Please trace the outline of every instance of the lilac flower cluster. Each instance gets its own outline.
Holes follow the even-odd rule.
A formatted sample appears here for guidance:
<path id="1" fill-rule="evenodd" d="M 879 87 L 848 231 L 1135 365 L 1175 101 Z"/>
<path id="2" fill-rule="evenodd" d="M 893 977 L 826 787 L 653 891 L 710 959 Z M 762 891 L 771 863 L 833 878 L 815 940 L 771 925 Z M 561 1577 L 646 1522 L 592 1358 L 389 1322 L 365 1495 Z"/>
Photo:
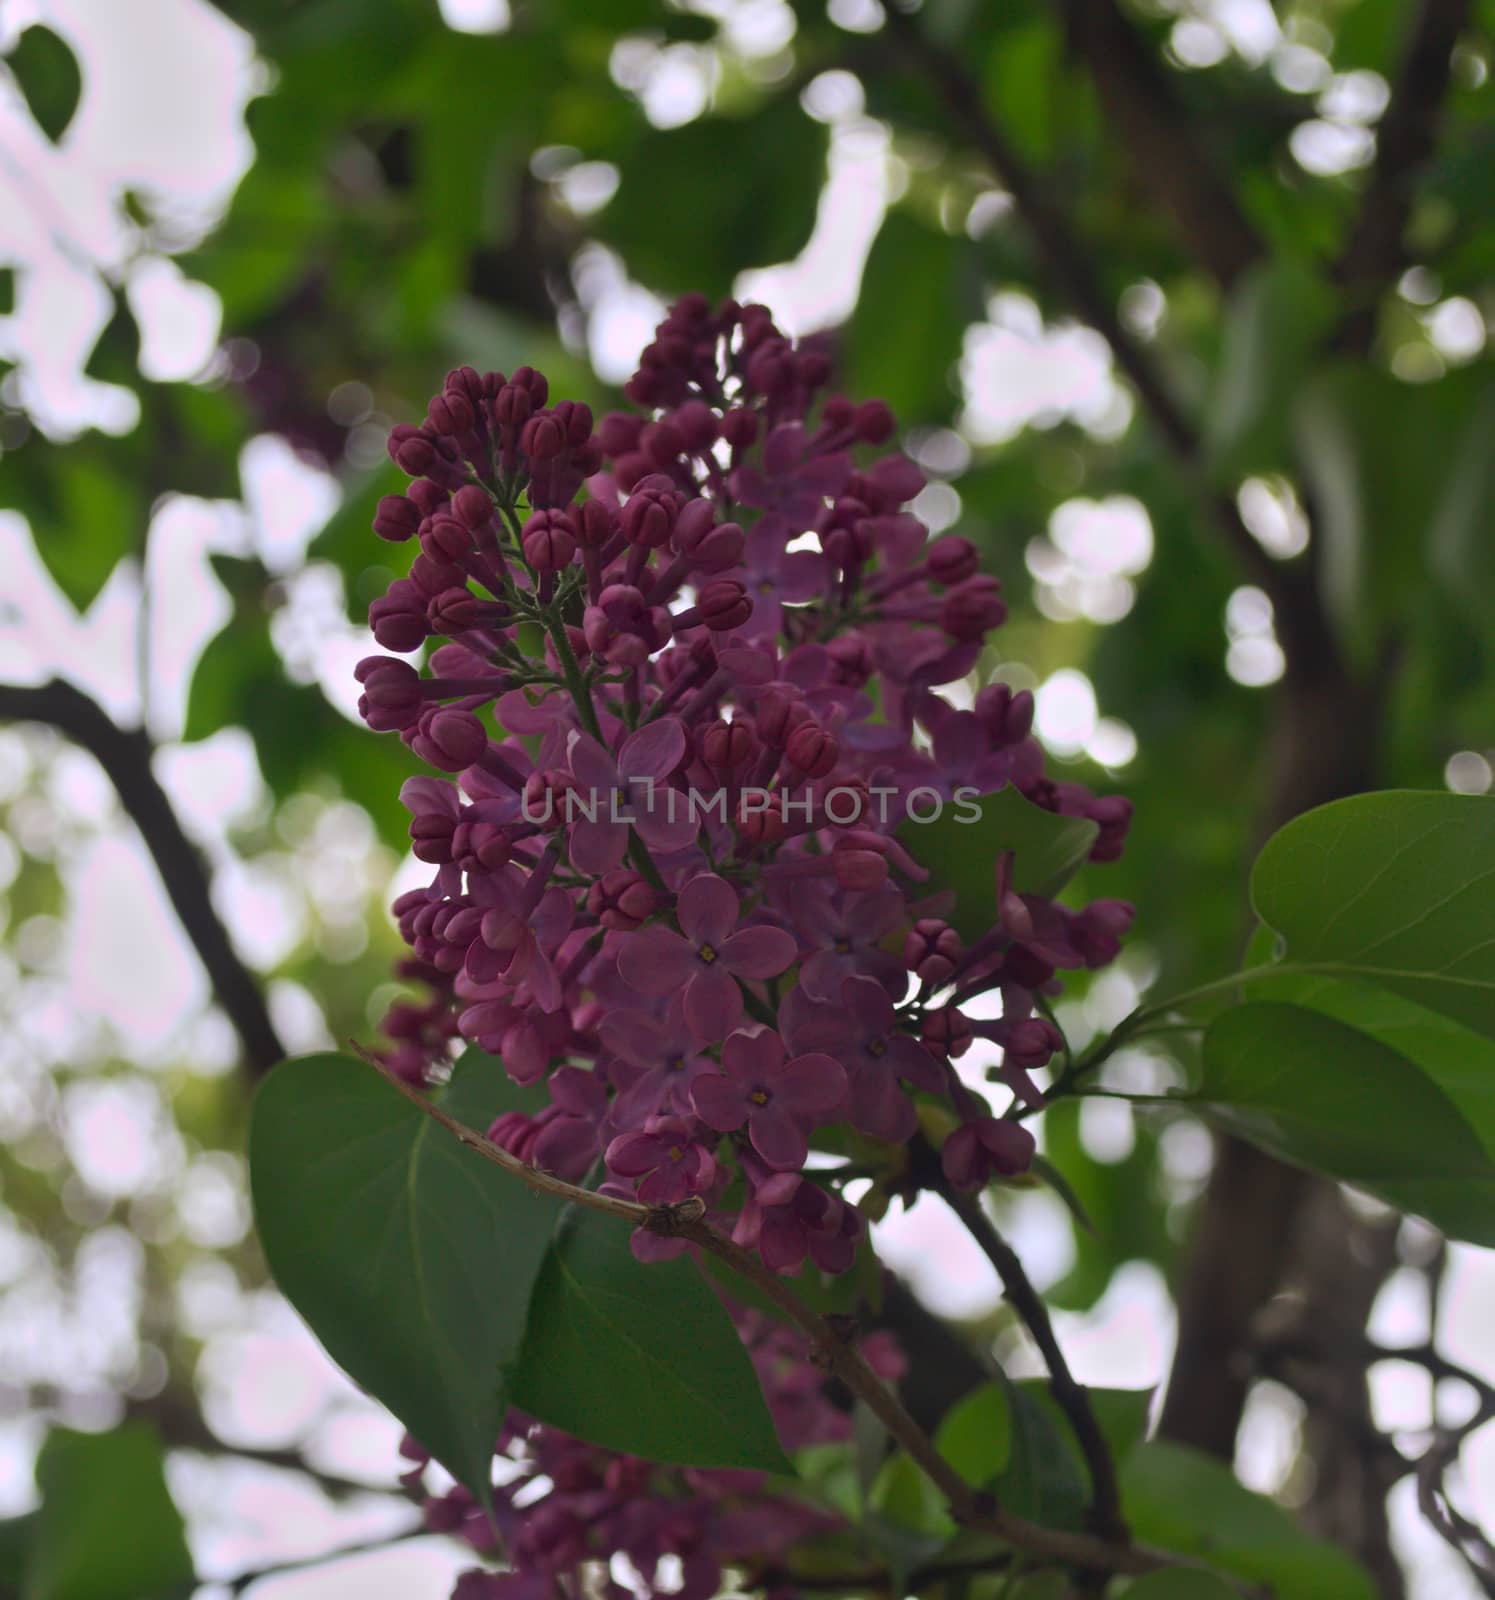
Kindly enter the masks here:
<path id="1" fill-rule="evenodd" d="M 499 1442 L 493 1522 L 462 1487 L 427 1495 L 424 1479 L 430 1456 L 408 1437 L 401 1451 L 413 1465 L 403 1482 L 425 1498 L 425 1521 L 433 1531 L 456 1533 L 485 1556 L 503 1552 L 508 1571 L 474 1569 L 459 1578 L 452 1600 L 554 1600 L 557 1594 L 599 1594 L 610 1600 L 634 1600 L 638 1591 L 616 1581 L 616 1557 L 623 1556 L 643 1594 L 707 1600 L 721 1591 L 727 1570 L 783 1600 L 794 1593 L 782 1576 L 764 1571 L 765 1558 L 845 1527 L 843 1520 L 811 1499 L 783 1493 L 762 1473 L 743 1470 L 673 1468 L 596 1447 L 511 1411 Z M 829 1403 L 802 1336 L 756 1312 L 739 1310 L 735 1315 L 785 1450 L 842 1442 L 851 1437 L 851 1414 Z M 895 1382 L 906 1365 L 891 1335 L 878 1331 L 862 1341 L 862 1353 L 881 1377 Z"/>
<path id="2" fill-rule="evenodd" d="M 375 532 L 420 546 L 411 567 L 369 611 L 382 653 L 360 662 L 361 711 L 372 728 L 396 732 L 437 773 L 405 784 L 414 850 L 434 876 L 393 908 L 431 997 L 395 1008 L 388 1061 L 417 1082 L 441 1070 L 451 1030 L 499 1056 L 515 1081 L 549 1087 L 543 1111 L 500 1117 L 491 1135 L 525 1158 L 574 1179 L 600 1161 L 608 1188 L 653 1203 L 701 1195 L 734 1237 L 779 1272 L 849 1265 L 863 1224 L 855 1207 L 802 1169 L 818 1133 L 834 1123 L 894 1144 L 915 1133 L 918 1096 L 939 1097 L 956 1122 L 942 1149 L 946 1177 L 965 1188 L 1026 1168 L 1034 1146 L 1027 1129 L 963 1085 L 951 1064 L 979 1035 L 1001 1045 L 1014 1102 L 1040 1098 L 1031 1076 L 1063 1042 L 1039 1012 L 1060 970 L 1102 966 L 1116 955 L 1131 908 L 1106 900 L 1076 911 L 1012 887 L 1010 854 L 992 861 L 999 917 L 979 940 L 963 943 L 898 830 L 915 795 L 942 801 L 1011 784 L 1036 805 L 1100 825 L 1091 860 L 1114 859 L 1128 830 L 1129 804 L 1045 776 L 1029 694 L 992 682 L 963 710 L 938 691 L 971 676 L 1006 605 L 969 540 L 929 535 L 909 506 L 926 481 L 911 459 L 888 447 L 896 426 L 886 405 L 825 394 L 831 363 L 816 342 L 786 340 L 762 307 L 684 298 L 668 313 L 626 391 L 640 411 L 605 415 L 550 397 L 542 374 L 451 371 L 421 425 L 395 428 L 389 452 L 414 482 L 379 504 Z M 998 989 L 1001 1020 L 973 1021 L 962 1007 Z M 680 1247 L 641 1233 L 641 1256 Z"/>

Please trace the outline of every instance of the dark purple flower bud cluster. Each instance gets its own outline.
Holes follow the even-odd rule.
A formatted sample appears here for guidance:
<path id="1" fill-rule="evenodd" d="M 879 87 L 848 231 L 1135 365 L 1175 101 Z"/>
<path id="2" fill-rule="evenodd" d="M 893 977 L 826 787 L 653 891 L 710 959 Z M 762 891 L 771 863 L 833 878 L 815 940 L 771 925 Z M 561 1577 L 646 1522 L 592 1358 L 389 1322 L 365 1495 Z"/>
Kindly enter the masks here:
<path id="1" fill-rule="evenodd" d="M 413 849 L 435 875 L 394 907 L 401 931 L 466 1038 L 499 1055 L 518 1081 L 548 1081 L 554 1103 L 539 1119 L 506 1119 L 497 1135 L 535 1161 L 577 1174 L 601 1158 L 605 1182 L 652 1202 L 702 1195 L 713 1208 L 737 1178 L 746 1198 L 725 1221 L 780 1268 L 840 1260 L 855 1245 L 859 1215 L 824 1187 L 794 1182 L 819 1129 L 841 1122 L 873 1140 L 904 1141 L 914 1132 L 919 1094 L 952 1102 L 962 1125 L 945 1150 L 947 1176 L 963 1185 L 1024 1166 L 1021 1125 L 988 1126 L 993 1109 L 960 1085 L 950 1064 L 979 1036 L 1003 1046 L 1002 1078 L 1020 1101 L 1040 1098 L 1031 1075 L 1061 1042 L 1035 1011 L 1059 973 L 1112 960 L 1131 910 L 1103 901 L 1078 911 L 1012 889 L 1009 857 L 994 862 L 999 918 L 968 946 L 920 894 L 925 871 L 894 834 L 911 810 L 1014 784 L 1033 803 L 1099 824 L 1093 860 L 1114 859 L 1130 821 L 1128 803 L 1048 778 L 1032 729 L 1033 697 L 991 683 L 960 710 L 939 689 L 971 675 L 1006 606 L 968 539 L 929 536 L 908 505 L 925 483 L 913 461 L 886 448 L 894 427 L 888 408 L 824 394 L 830 367 L 816 343 L 785 340 L 762 308 L 684 298 L 661 324 L 627 392 L 647 412 L 594 418 L 585 405 L 551 401 L 544 376 L 453 370 L 419 426 L 394 429 L 389 453 L 415 481 L 379 504 L 375 532 L 419 546 L 410 570 L 369 613 L 377 640 L 393 652 L 360 662 L 361 711 L 372 728 L 397 734 L 439 775 L 406 783 Z M 439 1070 L 449 1035 L 423 1007 L 397 1013 L 400 1070 Z M 972 1025 L 960 1006 L 998 989 L 1001 1021 Z M 400 658 L 426 646 L 424 667 Z"/>

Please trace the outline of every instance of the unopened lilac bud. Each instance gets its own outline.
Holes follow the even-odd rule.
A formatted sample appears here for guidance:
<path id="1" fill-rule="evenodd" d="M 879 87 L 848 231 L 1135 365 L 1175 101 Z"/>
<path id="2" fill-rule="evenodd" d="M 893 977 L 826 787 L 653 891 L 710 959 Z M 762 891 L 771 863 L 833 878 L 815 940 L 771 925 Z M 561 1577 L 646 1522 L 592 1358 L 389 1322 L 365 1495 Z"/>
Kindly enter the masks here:
<path id="1" fill-rule="evenodd" d="M 847 570 L 864 565 L 870 558 L 875 547 L 868 523 L 864 520 L 851 524 L 836 525 L 821 534 L 821 544 L 825 554 L 837 567 Z"/>
<path id="2" fill-rule="evenodd" d="M 380 500 L 373 522 L 373 531 L 380 537 L 391 542 L 403 542 L 415 534 L 421 522 L 421 512 L 412 499 L 405 495 L 386 495 Z"/>
<path id="3" fill-rule="evenodd" d="M 695 551 L 712 532 L 716 524 L 713 504 L 710 500 L 700 498 L 687 502 L 680 510 L 672 528 L 671 544 L 676 551 L 682 554 L 689 554 Z"/>
<path id="4" fill-rule="evenodd" d="M 451 588 L 466 586 L 466 573 L 459 565 L 432 558 L 423 551 L 413 562 L 410 571 L 410 579 L 418 591 L 429 598 Z"/>
<path id="5" fill-rule="evenodd" d="M 832 851 L 832 866 L 835 880 L 843 889 L 856 890 L 878 888 L 889 878 L 889 868 L 886 858 L 886 842 L 881 836 L 866 830 L 850 830 L 838 837 Z"/>
<path id="6" fill-rule="evenodd" d="M 444 391 L 431 399 L 428 406 L 428 423 L 436 433 L 453 437 L 461 437 L 474 427 L 475 417 L 471 404 L 465 395 L 455 391 Z"/>
<path id="7" fill-rule="evenodd" d="M 954 929 L 940 919 L 926 918 L 916 922 L 906 938 L 903 953 L 904 965 L 924 983 L 935 984 L 943 983 L 954 971 L 962 950 L 960 938 Z"/>
<path id="8" fill-rule="evenodd" d="M 637 449 L 640 437 L 646 425 L 645 419 L 632 413 L 613 411 L 603 416 L 598 425 L 598 437 L 602 448 L 609 457 L 617 457 Z"/>
<path id="9" fill-rule="evenodd" d="M 794 730 L 787 741 L 785 752 L 790 764 L 811 779 L 822 779 L 833 770 L 839 758 L 839 747 L 835 738 L 817 724 L 807 722 Z"/>
<path id="10" fill-rule="evenodd" d="M 716 414 L 709 405 L 699 400 L 690 400 L 675 409 L 668 418 L 681 437 L 685 448 L 697 455 L 706 453 L 715 442 L 719 433 L 719 422 Z"/>
<path id="11" fill-rule="evenodd" d="M 754 706 L 754 723 L 759 737 L 773 749 L 783 750 L 795 729 L 810 719 L 812 714 L 797 696 L 783 689 L 770 688 L 761 695 Z"/>
<path id="12" fill-rule="evenodd" d="M 974 1038 L 974 1030 L 968 1017 L 954 1006 L 925 1013 L 921 1027 L 921 1040 L 931 1052 L 951 1058 L 958 1058 L 968 1050 Z"/>
<path id="13" fill-rule="evenodd" d="M 978 548 L 969 540 L 955 535 L 948 535 L 935 541 L 929 548 L 926 559 L 930 577 L 936 582 L 946 586 L 955 586 L 974 576 L 979 569 L 980 559 Z"/>
<path id="14" fill-rule="evenodd" d="M 385 649 L 405 653 L 418 649 L 430 635 L 426 614 L 426 599 L 408 579 L 397 579 L 391 585 L 386 595 L 376 599 L 369 605 L 368 620 L 376 641 Z"/>
<path id="15" fill-rule="evenodd" d="M 759 746 L 751 725 L 741 719 L 730 721 L 719 719 L 702 730 L 698 738 L 698 751 L 707 765 L 721 772 L 733 771 L 743 766 L 758 752 Z"/>
<path id="16" fill-rule="evenodd" d="M 452 510 L 456 518 L 470 531 L 477 531 L 485 527 L 493 520 L 494 502 L 486 490 L 477 485 L 469 484 L 459 489 L 452 498 Z"/>
<path id="17" fill-rule="evenodd" d="M 758 437 L 760 425 L 759 415 L 754 411 L 740 408 L 727 411 L 721 419 L 721 436 L 734 451 L 742 451 L 751 447 Z"/>
<path id="18" fill-rule="evenodd" d="M 432 633 L 454 635 L 479 626 L 482 618 L 481 604 L 465 586 L 453 586 L 432 597 L 427 606 L 427 619 Z"/>
<path id="19" fill-rule="evenodd" d="M 669 483 L 669 479 L 651 477 L 643 480 L 635 488 L 621 514 L 621 529 L 631 543 L 651 549 L 662 547 L 670 538 L 682 499 Z"/>
<path id="20" fill-rule="evenodd" d="M 479 718 L 473 713 L 453 708 L 437 707 L 423 716 L 413 744 L 417 754 L 441 771 L 459 772 L 474 764 L 486 752 L 488 741 L 487 732 Z"/>
<path id="21" fill-rule="evenodd" d="M 872 465 L 866 475 L 867 480 L 885 500 L 894 505 L 901 505 L 915 498 L 926 485 L 925 475 L 907 456 L 893 455 L 883 458 Z"/>
<path id="22" fill-rule="evenodd" d="M 940 614 L 940 624 L 950 637 L 960 642 L 980 643 L 988 631 L 1000 625 L 1007 615 L 1007 608 L 1001 595 L 999 581 L 989 576 L 977 576 L 946 592 Z"/>
<path id="23" fill-rule="evenodd" d="M 434 865 L 443 865 L 451 861 L 455 822 L 448 813 L 433 811 L 415 814 L 412 818 L 409 830 L 412 841 L 412 853 L 421 861 Z"/>
<path id="24" fill-rule="evenodd" d="M 452 514 L 441 512 L 427 519 L 421 533 L 421 549 L 432 562 L 448 567 L 460 567 L 462 559 L 472 550 L 472 540 L 467 527 Z"/>
<path id="25" fill-rule="evenodd" d="M 431 516 L 448 506 L 450 498 L 447 490 L 430 478 L 417 478 L 408 486 L 407 495 L 415 504 L 423 517 Z"/>
<path id="26" fill-rule="evenodd" d="M 875 399 L 862 403 L 856 407 L 851 420 L 851 426 L 859 442 L 874 445 L 881 445 L 891 438 L 896 428 L 896 420 L 890 407 L 884 401 Z"/>
<path id="27" fill-rule="evenodd" d="M 697 607 L 701 620 L 708 629 L 714 632 L 729 632 L 743 626 L 752 615 L 753 603 L 740 581 L 729 578 L 717 578 L 705 585 L 698 596 Z"/>
<path id="28" fill-rule="evenodd" d="M 678 461 L 685 449 L 684 436 L 676 426 L 666 418 L 647 426 L 640 437 L 639 449 L 658 470 Z"/>
<path id="29" fill-rule="evenodd" d="M 534 513 L 524 525 L 521 540 L 525 560 L 536 572 L 555 572 L 570 564 L 576 552 L 576 540 L 570 521 L 564 513 L 556 510 L 545 510 Z"/>
<path id="30" fill-rule="evenodd" d="M 1120 795 L 1094 798 L 1086 808 L 1086 816 L 1100 826 L 1100 832 L 1091 850 L 1089 859 L 1097 864 L 1117 860 L 1122 853 L 1125 839 L 1130 827 L 1133 809 L 1131 802 Z"/>
<path id="31" fill-rule="evenodd" d="M 1064 1040 L 1054 1025 L 1043 1018 L 1034 1017 L 995 1025 L 993 1035 L 1002 1046 L 1006 1060 L 1014 1065 L 1027 1069 L 1043 1066 L 1055 1052 L 1063 1048 Z"/>
<path id="32" fill-rule="evenodd" d="M 658 898 L 655 891 L 637 872 L 624 868 L 616 868 L 605 873 L 590 886 L 587 899 L 588 910 L 598 918 L 603 927 L 616 931 L 632 931 L 648 919 L 656 908 Z"/>
<path id="33" fill-rule="evenodd" d="M 610 541 L 618 527 L 617 512 L 599 500 L 592 499 L 569 507 L 567 513 L 576 542 L 583 548 L 599 549 Z"/>
<path id="34" fill-rule="evenodd" d="M 524 820 L 544 828 L 556 829 L 566 825 L 570 819 L 568 812 L 568 798 L 575 789 L 575 782 L 571 774 L 563 769 L 551 768 L 531 772 L 525 782 L 522 812 Z"/>
<path id="35" fill-rule="evenodd" d="M 870 677 L 875 665 L 871 647 L 866 639 L 854 633 L 846 633 L 832 639 L 826 648 L 831 661 L 833 681 L 853 689 L 862 687 Z"/>

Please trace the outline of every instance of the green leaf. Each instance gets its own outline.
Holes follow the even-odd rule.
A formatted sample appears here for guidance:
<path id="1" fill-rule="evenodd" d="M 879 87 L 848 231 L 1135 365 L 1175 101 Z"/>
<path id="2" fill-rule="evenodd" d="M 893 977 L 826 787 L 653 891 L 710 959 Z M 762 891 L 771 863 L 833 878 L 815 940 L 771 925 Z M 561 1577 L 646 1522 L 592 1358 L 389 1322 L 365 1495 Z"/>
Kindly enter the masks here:
<path id="1" fill-rule="evenodd" d="M 595 1444 L 654 1460 L 697 1466 L 742 1467 L 789 1474 L 793 1470 L 779 1445 L 752 1363 L 725 1309 L 689 1259 L 642 1264 L 632 1255 L 626 1226 L 592 1211 L 572 1209 L 564 1218 L 534 1288 L 522 1352 L 509 1377 L 513 1402 L 533 1416 Z"/>
<path id="2" fill-rule="evenodd" d="M 1011 1413 L 1011 1449 L 1009 1459 L 992 1488 L 1000 1505 L 1051 1527 L 1077 1530 L 1083 1526 L 1090 1486 L 1077 1449 L 1073 1445 L 1066 1426 L 1040 1381 L 1015 1382 L 1005 1381 Z"/>
<path id="3" fill-rule="evenodd" d="M 903 1451 L 895 1451 L 882 1465 L 873 1484 L 869 1497 L 869 1508 L 888 1522 L 905 1531 L 935 1537 L 941 1542 L 956 1531 L 943 1496 L 912 1458 Z"/>
<path id="4" fill-rule="evenodd" d="M 1495 798 L 1431 792 L 1390 791 L 1336 801 L 1295 819 L 1275 834 L 1260 854 L 1252 874 L 1251 897 L 1258 916 L 1281 936 L 1284 965 L 1292 971 L 1366 980 L 1495 1039 L 1495 938 L 1491 937 L 1491 886 L 1495 881 Z"/>
<path id="5" fill-rule="evenodd" d="M 1204 1041 L 1201 1095 L 1213 1119 L 1286 1159 L 1361 1186 L 1400 1209 L 1416 1212 L 1455 1237 L 1495 1246 L 1495 1045 L 1435 1018 L 1479 1047 L 1473 1058 L 1437 1058 L 1435 1043 L 1427 1055 L 1438 1077 L 1407 1054 L 1355 1026 L 1311 1008 L 1275 1002 L 1253 1002 L 1227 1010 L 1212 1022 Z"/>
<path id="6" fill-rule="evenodd" d="M 847 326 L 839 380 L 848 394 L 885 398 L 904 424 L 948 420 L 959 392 L 952 376 L 960 356 L 965 329 L 983 314 L 982 280 L 968 239 L 943 233 L 921 222 L 904 207 L 889 210 L 871 248 L 861 282 L 857 313 Z M 909 285 L 919 284 L 919 293 L 910 296 Z"/>
<path id="7" fill-rule="evenodd" d="M 1262 263 L 1249 271 L 1234 288 L 1225 317 L 1224 348 L 1207 416 L 1206 440 L 1210 458 L 1221 474 L 1235 480 L 1246 473 L 1285 465 L 1293 399 L 1337 310 L 1337 298 L 1314 270 L 1296 261 Z"/>
<path id="8" fill-rule="evenodd" d="M 57 1428 L 50 1433 L 38 1459 L 36 1475 L 42 1503 L 33 1520 L 21 1593 L 24 1600 L 153 1600 L 183 1592 L 193 1582 L 193 1566 L 185 1538 L 182 1518 L 167 1489 L 161 1444 L 151 1429 L 131 1422 L 105 1434 L 85 1434 Z"/>
<path id="9" fill-rule="evenodd" d="M 1012 1446 L 1012 1416 L 1004 1382 L 994 1380 L 975 1389 L 949 1410 L 939 1425 L 935 1442 L 940 1452 L 970 1485 L 983 1489 L 994 1481 L 1008 1463 Z"/>
<path id="10" fill-rule="evenodd" d="M 995 861 L 1003 851 L 1014 851 L 1013 880 L 1018 891 L 1047 897 L 1057 893 L 1085 860 L 1100 830 L 1089 819 L 1061 816 L 1034 805 L 1011 785 L 975 800 L 943 806 L 938 816 L 927 824 L 907 820 L 898 830 L 898 838 L 931 873 L 927 890 L 954 889 L 958 895 L 950 920 L 966 942 L 973 942 L 992 928 L 997 916 Z M 979 809 L 979 817 L 972 819 L 970 809 Z"/>
<path id="11" fill-rule="evenodd" d="M 806 116 L 793 95 L 780 95 L 742 117 L 703 116 L 677 129 L 645 131 L 627 153 L 613 158 L 620 168 L 620 186 L 598 220 L 600 236 L 620 252 L 631 271 L 652 288 L 663 291 L 694 290 L 713 296 L 728 292 L 736 275 L 746 268 L 783 262 L 796 256 L 810 237 L 825 169 L 827 130 Z"/>
<path id="12" fill-rule="evenodd" d="M 531 1289 L 545 1256 L 559 1206 L 465 1148 L 360 1061 L 328 1053 L 290 1061 L 270 1074 L 255 1100 L 249 1143 L 251 1188 L 260 1239 L 277 1284 L 341 1367 L 379 1400 L 480 1500 L 488 1499 L 493 1448 L 507 1404 L 499 1373 L 520 1351 Z M 459 1063 L 441 1103 L 457 1119 L 480 1129 L 517 1100 L 499 1062 L 472 1050 Z"/>
<path id="13" fill-rule="evenodd" d="M 1270 1585 L 1281 1596 L 1312 1596 L 1314 1600 L 1373 1600 L 1374 1590 L 1368 1575 L 1348 1556 L 1334 1546 L 1300 1531 L 1287 1512 L 1267 1498 L 1243 1488 L 1228 1466 L 1203 1453 L 1171 1443 L 1150 1442 L 1134 1450 L 1121 1469 L 1123 1510 L 1137 1540 L 1198 1558 L 1242 1578 Z"/>
<path id="14" fill-rule="evenodd" d="M 82 75 L 77 59 L 69 45 L 53 30 L 40 24 L 24 29 L 6 61 L 37 124 L 54 144 L 58 143 L 72 121 L 82 94 Z"/>

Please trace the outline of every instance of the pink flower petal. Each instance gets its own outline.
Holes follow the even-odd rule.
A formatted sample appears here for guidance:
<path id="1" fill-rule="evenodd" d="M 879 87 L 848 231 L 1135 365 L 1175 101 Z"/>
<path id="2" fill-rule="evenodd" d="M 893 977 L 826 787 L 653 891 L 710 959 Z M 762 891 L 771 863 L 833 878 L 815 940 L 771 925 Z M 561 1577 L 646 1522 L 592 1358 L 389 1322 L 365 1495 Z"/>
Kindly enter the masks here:
<path id="1" fill-rule="evenodd" d="M 700 962 L 692 946 L 673 931 L 660 927 L 649 927 L 630 934 L 619 944 L 618 963 L 620 975 L 629 986 L 645 995 L 664 996 L 684 984 L 700 969 Z"/>
<path id="2" fill-rule="evenodd" d="M 585 734 L 573 733 L 568 748 L 569 768 L 584 792 L 584 798 L 590 805 L 593 791 L 605 807 L 612 793 L 618 786 L 618 769 L 612 757 L 596 740 Z"/>
<path id="3" fill-rule="evenodd" d="M 694 1036 L 701 1041 L 712 1041 L 723 1038 L 737 1026 L 743 1014 L 742 994 L 735 980 L 719 966 L 705 967 L 695 962 L 695 974 L 685 991 L 684 1008 L 686 1021 Z"/>
<path id="4" fill-rule="evenodd" d="M 569 836 L 569 848 L 573 864 L 588 875 L 599 875 L 616 867 L 622 862 L 627 849 L 628 831 L 626 824 L 606 820 L 605 804 L 596 821 L 578 820 L 572 825 Z"/>
<path id="5" fill-rule="evenodd" d="M 822 1053 L 812 1053 L 799 1056 L 788 1062 L 773 1076 L 772 1089 L 774 1102 L 797 1114 L 812 1115 L 833 1111 L 844 1101 L 848 1087 L 847 1077 L 840 1063 L 830 1056 Z"/>
<path id="6" fill-rule="evenodd" d="M 785 1052 L 780 1038 L 773 1030 L 764 1028 L 756 1030 L 740 1029 L 726 1039 L 722 1053 L 723 1066 L 732 1077 L 743 1083 L 766 1081 L 783 1062 Z"/>
<path id="7" fill-rule="evenodd" d="M 667 778 L 680 764 L 686 752 L 686 740 L 683 725 L 678 718 L 667 716 L 647 724 L 628 736 L 618 753 L 617 770 L 626 778 L 651 778 L 657 781 Z"/>
<path id="8" fill-rule="evenodd" d="M 794 1171 L 802 1166 L 808 1152 L 806 1136 L 789 1112 L 772 1103 L 764 1107 L 754 1110 L 748 1119 L 749 1136 L 755 1150 L 769 1166 L 779 1170 Z"/>
<path id="9" fill-rule="evenodd" d="M 741 1127 L 748 1117 L 749 1107 L 746 1091 L 741 1083 L 720 1074 L 703 1074 L 695 1080 L 691 1087 L 691 1101 L 697 1115 L 710 1127 L 720 1132 L 732 1131 Z"/>
<path id="10" fill-rule="evenodd" d="M 713 874 L 702 874 L 690 880 L 680 892 L 677 909 L 681 927 L 686 937 L 697 945 L 708 944 L 719 948 L 731 936 L 738 918 L 738 897 L 726 882 Z"/>
<path id="11" fill-rule="evenodd" d="M 779 975 L 793 963 L 798 948 L 793 936 L 782 930 L 769 927 L 753 927 L 740 930 L 725 941 L 720 950 L 721 962 L 733 973 L 744 978 L 763 979 Z"/>

